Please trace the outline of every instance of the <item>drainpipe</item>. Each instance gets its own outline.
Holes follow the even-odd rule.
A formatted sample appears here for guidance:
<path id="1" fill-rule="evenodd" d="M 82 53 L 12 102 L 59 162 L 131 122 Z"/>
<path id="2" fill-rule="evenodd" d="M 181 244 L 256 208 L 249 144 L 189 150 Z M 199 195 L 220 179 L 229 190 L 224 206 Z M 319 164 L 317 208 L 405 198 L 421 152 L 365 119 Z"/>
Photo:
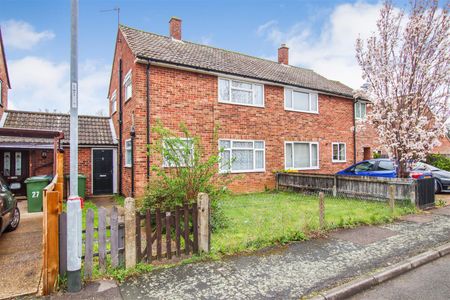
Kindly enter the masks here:
<path id="1" fill-rule="evenodd" d="M 354 127 L 353 134 L 353 151 L 354 153 L 353 158 L 353 162 L 355 165 L 357 158 L 357 154 L 356 137 L 356 117 L 355 115 L 357 99 L 354 99 L 353 104 L 353 129 Z"/>
<path id="2" fill-rule="evenodd" d="M 148 59 L 148 62 L 146 70 L 146 139 L 147 147 L 149 146 L 150 142 L 150 86 L 149 82 L 150 78 L 150 62 Z M 150 158 L 149 153 L 147 153 L 146 162 L 146 171 L 147 181 L 149 180 L 150 176 Z"/>
<path id="3" fill-rule="evenodd" d="M 132 124 L 130 133 L 131 141 L 131 197 L 133 197 L 135 196 L 135 192 L 134 173 L 134 142 L 136 133 L 135 132 L 134 116 L 134 112 L 133 111 L 132 118 Z"/>
<path id="4" fill-rule="evenodd" d="M 122 195 L 122 176 L 123 154 L 123 148 L 122 144 L 123 138 L 122 130 L 123 124 L 123 103 L 122 94 L 122 60 L 120 57 L 119 62 L 118 84 L 119 106 L 119 159 L 119 168 L 118 166 L 119 172 L 118 171 L 119 176 L 118 180 L 119 190 L 119 194 Z"/>

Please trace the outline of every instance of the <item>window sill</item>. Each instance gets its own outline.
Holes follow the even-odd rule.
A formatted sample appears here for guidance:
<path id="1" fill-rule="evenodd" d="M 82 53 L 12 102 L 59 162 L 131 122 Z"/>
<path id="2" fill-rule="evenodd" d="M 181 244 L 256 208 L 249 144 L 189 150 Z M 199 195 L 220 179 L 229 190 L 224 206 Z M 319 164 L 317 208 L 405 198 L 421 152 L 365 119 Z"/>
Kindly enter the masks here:
<path id="1" fill-rule="evenodd" d="M 131 168 L 133 166 L 131 165 L 124 165 L 125 168 Z"/>
<path id="2" fill-rule="evenodd" d="M 235 105 L 244 106 L 260 108 L 265 108 L 264 104 L 262 105 L 246 104 L 230 102 L 226 101 L 218 100 L 218 103 L 223 104 Z"/>
<path id="3" fill-rule="evenodd" d="M 112 116 L 117 113 L 117 110 L 113 112 L 112 111 L 111 116 Z"/>
<path id="4" fill-rule="evenodd" d="M 285 111 L 293 112 L 306 113 L 310 114 L 314 114 L 318 115 L 320 113 L 317 111 L 310 111 L 298 110 L 287 108 L 285 106 L 284 110 L 285 108 Z"/>
<path id="5" fill-rule="evenodd" d="M 312 167 L 314 168 L 286 168 L 286 170 L 297 171 L 312 170 L 318 170 L 321 168 L 317 167 Z"/>
<path id="6" fill-rule="evenodd" d="M 348 161 L 344 160 L 332 160 L 332 163 L 345 163 Z"/>
<path id="7" fill-rule="evenodd" d="M 125 103 L 131 100 L 132 98 L 132 96 L 128 97 L 128 98 L 124 100 Z"/>
<path id="8" fill-rule="evenodd" d="M 219 174 L 236 174 L 253 173 L 264 173 L 267 171 L 265 170 L 241 170 L 237 171 L 219 171 Z"/>

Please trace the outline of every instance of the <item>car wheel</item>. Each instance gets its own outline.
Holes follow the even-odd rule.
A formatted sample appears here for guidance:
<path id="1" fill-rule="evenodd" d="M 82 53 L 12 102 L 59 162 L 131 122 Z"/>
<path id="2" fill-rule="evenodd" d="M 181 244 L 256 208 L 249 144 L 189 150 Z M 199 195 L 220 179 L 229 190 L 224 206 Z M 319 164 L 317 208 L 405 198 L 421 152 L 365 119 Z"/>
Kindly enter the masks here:
<path id="1" fill-rule="evenodd" d="M 437 194 L 441 193 L 442 189 L 440 182 L 436 179 L 435 180 L 435 194 Z"/>
<path id="2" fill-rule="evenodd" d="M 18 208 L 16 207 L 14 211 L 13 220 L 12 218 L 11 222 L 7 228 L 6 231 L 12 231 L 16 230 L 19 225 L 20 221 L 20 212 Z"/>

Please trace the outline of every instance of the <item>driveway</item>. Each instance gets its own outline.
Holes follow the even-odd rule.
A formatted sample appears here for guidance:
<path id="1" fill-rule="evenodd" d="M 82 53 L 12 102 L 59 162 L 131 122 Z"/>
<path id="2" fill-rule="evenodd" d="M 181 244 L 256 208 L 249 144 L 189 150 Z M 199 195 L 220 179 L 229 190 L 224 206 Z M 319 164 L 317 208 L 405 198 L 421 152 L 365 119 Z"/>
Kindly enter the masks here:
<path id="1" fill-rule="evenodd" d="M 445 201 L 447 205 L 450 205 L 450 191 L 446 191 L 439 194 L 436 194 L 435 196 L 436 202 L 439 200 Z"/>
<path id="2" fill-rule="evenodd" d="M 40 279 L 42 264 L 42 213 L 27 213 L 26 201 L 19 201 L 19 207 L 22 215 L 20 225 L 16 231 L 3 234 L 0 238 L 0 299 L 13 297 L 18 295 L 33 294 L 37 292 Z"/>

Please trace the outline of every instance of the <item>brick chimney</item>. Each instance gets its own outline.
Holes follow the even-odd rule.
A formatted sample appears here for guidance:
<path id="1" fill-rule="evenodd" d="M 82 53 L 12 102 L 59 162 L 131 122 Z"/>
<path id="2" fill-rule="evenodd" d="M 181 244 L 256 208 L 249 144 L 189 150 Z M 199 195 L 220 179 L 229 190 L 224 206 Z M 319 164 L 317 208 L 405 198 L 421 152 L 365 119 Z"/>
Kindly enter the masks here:
<path id="1" fill-rule="evenodd" d="M 182 20 L 176 17 L 172 17 L 169 22 L 170 37 L 175 38 L 173 39 L 181 40 L 181 36 L 182 32 L 181 26 Z"/>
<path id="2" fill-rule="evenodd" d="M 287 44 L 281 44 L 280 48 L 278 50 L 278 61 L 281 65 L 282 64 L 288 65 L 289 63 L 289 48 L 285 45 Z"/>

